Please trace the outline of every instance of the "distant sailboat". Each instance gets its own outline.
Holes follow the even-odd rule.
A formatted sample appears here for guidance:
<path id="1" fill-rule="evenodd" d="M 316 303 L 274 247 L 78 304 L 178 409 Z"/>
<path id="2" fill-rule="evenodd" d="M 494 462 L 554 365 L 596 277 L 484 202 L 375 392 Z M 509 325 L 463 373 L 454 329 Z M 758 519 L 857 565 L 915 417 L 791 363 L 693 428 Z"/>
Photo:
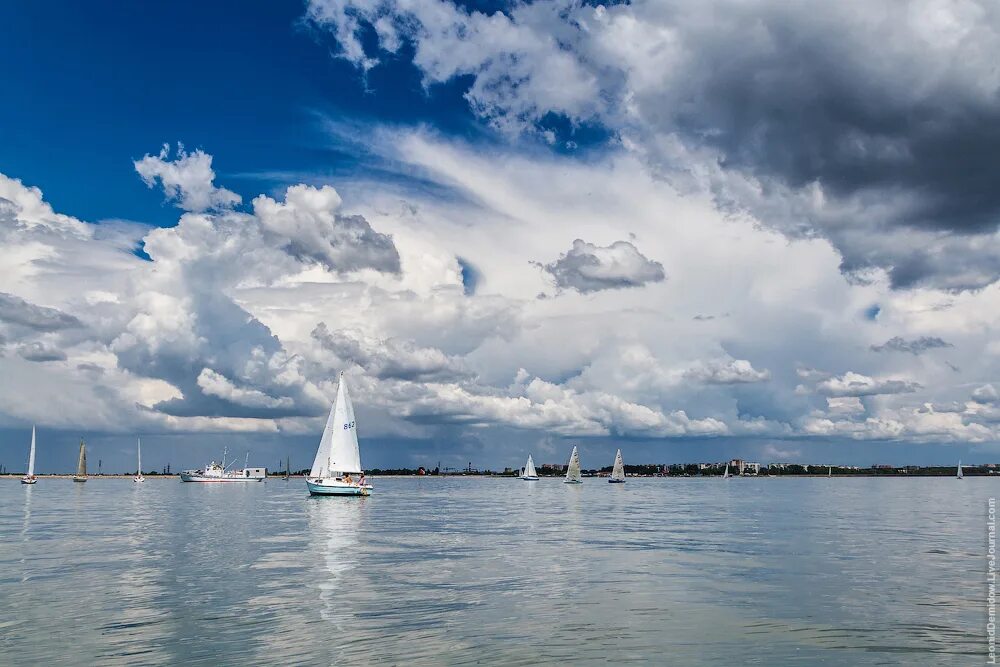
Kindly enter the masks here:
<path id="1" fill-rule="evenodd" d="M 285 481 L 289 480 L 290 476 L 290 457 L 286 457 L 286 469 L 283 478 Z"/>
<path id="2" fill-rule="evenodd" d="M 36 445 L 36 437 L 35 428 L 33 425 L 27 473 L 21 480 L 21 484 L 35 484 L 37 480 L 34 473 Z"/>
<path id="3" fill-rule="evenodd" d="M 145 482 L 144 476 L 142 475 L 141 456 L 141 440 L 137 437 L 137 463 L 138 465 L 137 470 L 137 474 L 133 477 L 133 481 L 137 483 Z"/>
<path id="4" fill-rule="evenodd" d="M 529 454 L 526 464 L 521 475 L 521 479 L 527 481 L 538 481 L 538 476 L 533 461 L 532 456 Z"/>
<path id="5" fill-rule="evenodd" d="M 568 463 L 566 477 L 563 483 L 574 484 L 582 484 L 582 478 L 581 467 L 577 447 L 574 446 Z"/>
<path id="6" fill-rule="evenodd" d="M 723 477 L 723 479 L 729 479 L 731 476 L 729 470 L 729 465 L 727 462 Z"/>
<path id="7" fill-rule="evenodd" d="M 81 440 L 79 451 L 78 466 L 77 473 L 72 478 L 74 482 L 87 482 L 86 452 L 85 443 Z"/>
<path id="8" fill-rule="evenodd" d="M 963 479 L 963 471 L 961 461 L 961 459 L 958 464 L 957 471 L 957 476 L 956 474 L 957 479 Z"/>
<path id="9" fill-rule="evenodd" d="M 307 482 L 307 487 L 311 495 L 366 496 L 370 495 L 373 486 L 366 483 L 360 460 L 360 452 L 353 406 L 348 391 L 344 374 L 341 373 L 337 396 L 328 418 Z M 351 476 L 358 475 L 357 479 Z"/>
<path id="10" fill-rule="evenodd" d="M 625 479 L 624 464 L 620 449 L 618 449 L 616 455 L 612 472 L 608 480 L 609 483 L 625 483 Z"/>
<path id="11" fill-rule="evenodd" d="M 828 478 L 832 477 L 832 466 L 828 466 Z"/>

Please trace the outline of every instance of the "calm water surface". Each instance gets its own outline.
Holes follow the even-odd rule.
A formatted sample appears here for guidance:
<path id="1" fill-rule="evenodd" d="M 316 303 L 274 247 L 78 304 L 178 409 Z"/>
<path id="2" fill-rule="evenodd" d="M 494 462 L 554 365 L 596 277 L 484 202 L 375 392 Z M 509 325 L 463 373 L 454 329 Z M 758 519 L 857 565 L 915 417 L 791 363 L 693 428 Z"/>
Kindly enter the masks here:
<path id="1" fill-rule="evenodd" d="M 634 479 L 621 486 L 588 479 L 582 486 L 500 479 L 377 479 L 375 495 L 366 499 L 308 498 L 302 480 L 219 486 L 150 479 L 143 486 L 124 480 L 41 480 L 34 488 L 0 480 L 0 663 L 16 655 L 18 664 L 126 664 L 503 665 L 624 663 L 694 665 L 743 664 L 778 665 L 971 665 L 985 662 L 985 504 L 1000 491 L 1000 480 L 986 478 L 946 479 Z"/>

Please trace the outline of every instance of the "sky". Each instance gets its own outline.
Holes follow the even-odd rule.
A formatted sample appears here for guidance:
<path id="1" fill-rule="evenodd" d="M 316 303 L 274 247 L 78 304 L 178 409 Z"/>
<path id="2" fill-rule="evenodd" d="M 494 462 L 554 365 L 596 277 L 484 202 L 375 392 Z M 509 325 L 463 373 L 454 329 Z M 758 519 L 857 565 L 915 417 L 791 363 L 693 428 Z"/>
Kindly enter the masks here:
<path id="1" fill-rule="evenodd" d="M 39 429 L 39 472 L 69 471 L 81 436 L 104 471 L 128 471 L 140 435 L 147 467 L 195 468 L 228 450 L 273 468 L 287 455 L 304 468 L 312 458 L 342 372 L 352 390 L 365 467 L 514 467 L 525 460 L 563 462 L 578 444 L 585 468 L 609 465 L 618 446 L 629 463 L 747 460 L 855 465 L 1000 461 L 1000 69 L 1000 12 L 994 3 L 940 0 L 898 2 L 644 1 L 606 5 L 555 0 L 455 3 L 445 0 L 315 0 L 265 3 L 10 3 L 0 13 L 0 273 L 0 465 L 23 469 L 32 424 Z"/>

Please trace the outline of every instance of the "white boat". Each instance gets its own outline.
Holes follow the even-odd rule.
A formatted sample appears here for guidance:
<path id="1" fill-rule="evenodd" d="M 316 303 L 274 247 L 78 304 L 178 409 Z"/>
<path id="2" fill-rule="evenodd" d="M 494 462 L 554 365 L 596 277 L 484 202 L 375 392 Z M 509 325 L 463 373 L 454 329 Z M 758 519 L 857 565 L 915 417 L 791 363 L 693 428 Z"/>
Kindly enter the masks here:
<path id="1" fill-rule="evenodd" d="M 527 481 L 538 481 L 539 478 L 536 471 L 533 461 L 532 456 L 529 454 L 527 461 L 521 475 L 521 479 Z"/>
<path id="2" fill-rule="evenodd" d="M 959 479 L 963 479 L 963 471 L 961 462 L 960 460 L 958 464 L 956 478 Z"/>
<path id="3" fill-rule="evenodd" d="M 731 476 L 729 470 L 729 465 L 727 462 L 723 477 L 725 479 L 729 479 Z"/>
<path id="4" fill-rule="evenodd" d="M 574 446 L 568 463 L 566 477 L 563 483 L 572 484 L 582 484 L 582 478 L 581 467 L 577 447 Z"/>
<path id="5" fill-rule="evenodd" d="M 146 480 L 142 474 L 141 457 L 141 439 L 137 438 L 137 457 L 138 461 L 137 474 L 133 477 L 133 481 L 137 483 L 141 483 Z"/>
<path id="6" fill-rule="evenodd" d="M 21 484 L 35 484 L 37 479 L 34 473 L 36 445 L 36 435 L 35 428 L 33 425 L 27 473 L 21 480 Z"/>
<path id="7" fill-rule="evenodd" d="M 228 449 L 224 449 L 221 465 L 213 461 L 203 469 L 195 470 L 185 470 L 180 473 L 181 482 L 259 482 L 264 480 L 266 476 L 266 468 L 256 467 L 247 467 L 249 452 L 247 455 L 244 469 L 228 469 L 236 460 L 232 461 L 227 467 L 225 461 Z"/>
<path id="8" fill-rule="evenodd" d="M 79 452 L 78 465 L 77 473 L 72 478 L 74 482 L 87 482 L 86 453 L 85 442 L 81 440 Z"/>
<path id="9" fill-rule="evenodd" d="M 625 483 L 625 476 L 623 460 L 620 449 L 618 449 L 616 455 L 612 472 L 608 480 L 609 483 Z"/>
<path id="10" fill-rule="evenodd" d="M 305 482 L 311 495 L 340 496 L 370 496 L 373 486 L 367 483 L 360 461 L 360 452 L 353 406 L 351 401 L 343 372 L 341 372 L 337 396 L 328 418 L 309 476 Z"/>
<path id="11" fill-rule="evenodd" d="M 828 466 L 828 478 L 832 477 L 832 466 Z"/>

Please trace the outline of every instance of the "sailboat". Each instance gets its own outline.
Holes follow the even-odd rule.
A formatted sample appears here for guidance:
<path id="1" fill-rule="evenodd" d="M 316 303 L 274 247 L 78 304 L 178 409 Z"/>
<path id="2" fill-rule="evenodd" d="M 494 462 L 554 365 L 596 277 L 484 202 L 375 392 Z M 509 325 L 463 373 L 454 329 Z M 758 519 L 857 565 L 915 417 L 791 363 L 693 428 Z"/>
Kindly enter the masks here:
<path id="1" fill-rule="evenodd" d="M 533 461 L 532 456 L 529 454 L 528 458 L 522 473 L 521 479 L 527 481 L 538 481 L 538 476 Z"/>
<path id="2" fill-rule="evenodd" d="M 85 442 L 81 440 L 79 451 L 78 466 L 77 473 L 72 478 L 74 482 L 87 482 L 86 453 Z"/>
<path id="3" fill-rule="evenodd" d="M 582 484 L 581 473 L 581 467 L 577 447 L 574 446 L 568 463 L 566 477 L 563 483 L 572 484 Z"/>
<path id="4" fill-rule="evenodd" d="M 360 460 L 360 453 L 353 406 L 348 391 L 345 377 L 341 371 L 337 396 L 328 418 L 309 476 L 306 481 L 309 492 L 313 495 L 368 496 L 373 489 L 372 485 L 366 483 Z M 355 479 L 352 475 L 359 475 Z"/>
<path id="5" fill-rule="evenodd" d="M 831 478 L 832 476 L 832 466 L 828 466 L 828 478 Z"/>
<path id="6" fill-rule="evenodd" d="M 956 478 L 959 479 L 963 479 L 963 471 L 961 461 L 961 459 L 958 464 Z"/>
<path id="7" fill-rule="evenodd" d="M 729 465 L 727 462 L 723 477 L 723 479 L 729 479 L 731 476 L 729 470 Z"/>
<path id="8" fill-rule="evenodd" d="M 609 483 L 625 483 L 625 479 L 624 464 L 620 449 L 618 449 L 616 455 L 611 475 L 608 480 Z"/>
<path id="9" fill-rule="evenodd" d="M 286 481 L 288 481 L 290 477 L 290 457 L 286 457 L 286 469 L 283 478 Z"/>
<path id="10" fill-rule="evenodd" d="M 21 480 L 21 484 L 35 484 L 37 480 L 34 473 L 36 445 L 36 437 L 35 428 L 33 425 L 27 473 Z"/>
<path id="11" fill-rule="evenodd" d="M 141 456 L 141 439 L 137 438 L 137 454 L 138 462 L 137 474 L 133 477 L 133 481 L 137 483 L 145 482 L 144 476 L 142 475 Z"/>

